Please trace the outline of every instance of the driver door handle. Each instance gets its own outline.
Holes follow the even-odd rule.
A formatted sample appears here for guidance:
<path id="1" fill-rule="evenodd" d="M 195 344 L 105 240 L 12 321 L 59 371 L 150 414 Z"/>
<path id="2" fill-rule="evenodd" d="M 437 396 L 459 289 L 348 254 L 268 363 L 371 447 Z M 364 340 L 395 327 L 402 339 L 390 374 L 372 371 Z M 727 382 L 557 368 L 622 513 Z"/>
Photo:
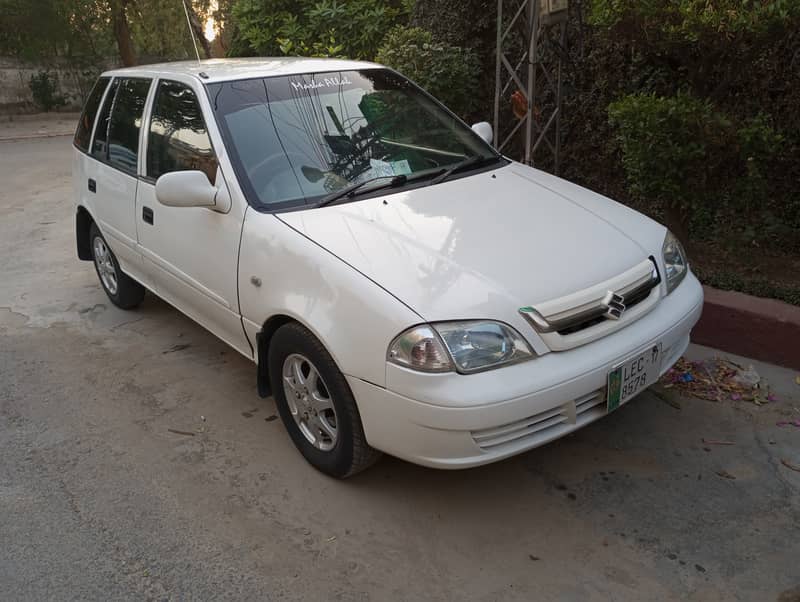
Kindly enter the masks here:
<path id="1" fill-rule="evenodd" d="M 153 210 L 147 206 L 143 206 L 142 213 L 142 218 L 144 222 L 152 225 L 154 222 L 154 217 Z"/>

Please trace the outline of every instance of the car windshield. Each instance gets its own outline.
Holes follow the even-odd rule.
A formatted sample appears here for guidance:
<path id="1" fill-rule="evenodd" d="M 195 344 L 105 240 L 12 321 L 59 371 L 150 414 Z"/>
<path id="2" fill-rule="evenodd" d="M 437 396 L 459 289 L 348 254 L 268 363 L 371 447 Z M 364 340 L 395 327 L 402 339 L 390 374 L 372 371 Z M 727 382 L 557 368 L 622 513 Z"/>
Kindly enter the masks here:
<path id="1" fill-rule="evenodd" d="M 398 185 L 417 185 L 428 174 L 432 177 L 468 159 L 477 158 L 468 164 L 476 166 L 498 156 L 492 148 L 441 105 L 403 77 L 387 69 L 367 69 L 251 79 L 217 83 L 208 86 L 211 101 L 240 182 L 253 205 L 268 210 L 313 205 L 350 186 L 375 179 L 383 183 L 393 176 L 407 176 L 393 180 Z M 368 192 L 372 185 L 368 183 L 358 188 L 358 194 Z"/>

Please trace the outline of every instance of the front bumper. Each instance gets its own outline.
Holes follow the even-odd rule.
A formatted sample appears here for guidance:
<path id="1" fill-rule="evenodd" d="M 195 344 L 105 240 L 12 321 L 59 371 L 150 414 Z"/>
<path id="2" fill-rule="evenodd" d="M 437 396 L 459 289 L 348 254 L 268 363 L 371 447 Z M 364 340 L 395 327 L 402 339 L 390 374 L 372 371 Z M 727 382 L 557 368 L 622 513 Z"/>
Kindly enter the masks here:
<path id="1" fill-rule="evenodd" d="M 689 333 L 701 315 L 703 298 L 701 284 L 690 273 L 683 283 L 646 316 L 622 330 L 589 344 L 567 351 L 550 353 L 530 361 L 500 369 L 471 375 L 449 374 L 421 374 L 387 363 L 387 389 L 351 376 L 347 379 L 358 405 L 367 440 L 375 448 L 414 463 L 437 468 L 466 468 L 501 460 L 561 437 L 606 415 L 605 392 L 607 373 L 617 364 L 630 355 L 659 341 L 663 344 L 662 373 L 667 371 L 684 352 L 689 343 Z"/>

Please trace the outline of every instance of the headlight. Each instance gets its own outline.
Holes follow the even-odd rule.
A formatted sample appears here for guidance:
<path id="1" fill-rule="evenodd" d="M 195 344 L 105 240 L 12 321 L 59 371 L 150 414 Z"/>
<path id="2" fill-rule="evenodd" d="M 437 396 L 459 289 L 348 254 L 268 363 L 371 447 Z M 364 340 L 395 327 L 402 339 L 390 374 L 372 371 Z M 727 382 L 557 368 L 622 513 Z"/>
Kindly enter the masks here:
<path id="1" fill-rule="evenodd" d="M 526 341 L 512 328 L 502 323 L 490 321 L 462 321 L 440 323 L 415 327 L 403 333 L 394 340 L 389 349 L 388 357 L 389 361 L 417 370 L 429 372 L 451 371 L 455 368 L 462 373 L 469 373 L 502 366 L 534 357 L 534 353 Z"/>
<path id="2" fill-rule="evenodd" d="M 677 287 L 686 275 L 688 271 L 688 261 L 686 253 L 679 240 L 669 231 L 668 231 L 663 244 L 662 251 L 666 274 L 667 295 Z"/>
<path id="3" fill-rule="evenodd" d="M 455 368 L 438 334 L 429 325 L 422 325 L 409 329 L 394 339 L 389 348 L 387 358 L 390 362 L 416 370 L 427 372 L 448 372 Z"/>

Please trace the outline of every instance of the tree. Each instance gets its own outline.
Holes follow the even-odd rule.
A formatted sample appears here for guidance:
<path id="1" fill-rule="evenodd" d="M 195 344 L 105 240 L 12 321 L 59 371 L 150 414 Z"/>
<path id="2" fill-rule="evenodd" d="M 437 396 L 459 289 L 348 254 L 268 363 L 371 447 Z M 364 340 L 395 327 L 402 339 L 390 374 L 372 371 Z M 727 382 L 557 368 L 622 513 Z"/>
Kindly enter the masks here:
<path id="1" fill-rule="evenodd" d="M 36 61 L 62 55 L 75 63 L 94 62 L 111 48 L 111 40 L 102 24 L 108 19 L 105 0 L 0 0 L 0 54 L 25 60 Z"/>
<path id="2" fill-rule="evenodd" d="M 143 60 L 165 60 L 194 57 L 194 52 L 187 26 L 183 0 L 45 0 L 0 0 L 0 54 L 40 62 L 59 57 L 68 58 L 71 65 L 98 66 L 116 53 L 124 66 L 134 65 Z M 214 49 L 206 37 L 203 25 L 209 17 L 213 17 L 218 25 L 218 32 L 223 33 L 223 25 L 230 22 L 229 13 L 232 0 L 185 0 L 193 31 L 206 57 L 214 56 Z"/>
<path id="3" fill-rule="evenodd" d="M 195 37 L 199 42 L 204 52 L 206 58 L 212 58 L 213 54 L 211 49 L 211 45 L 209 41 L 205 36 L 205 31 L 203 26 L 198 17 L 197 13 L 188 0 L 182 0 L 184 7 L 189 18 L 190 24 Z"/>
<path id="4" fill-rule="evenodd" d="M 137 64 L 137 58 L 133 43 L 126 13 L 126 9 L 128 5 L 128 0 L 109 0 L 109 7 L 111 14 L 111 19 L 112 29 L 117 45 L 120 57 L 124 66 L 132 66 Z"/>

